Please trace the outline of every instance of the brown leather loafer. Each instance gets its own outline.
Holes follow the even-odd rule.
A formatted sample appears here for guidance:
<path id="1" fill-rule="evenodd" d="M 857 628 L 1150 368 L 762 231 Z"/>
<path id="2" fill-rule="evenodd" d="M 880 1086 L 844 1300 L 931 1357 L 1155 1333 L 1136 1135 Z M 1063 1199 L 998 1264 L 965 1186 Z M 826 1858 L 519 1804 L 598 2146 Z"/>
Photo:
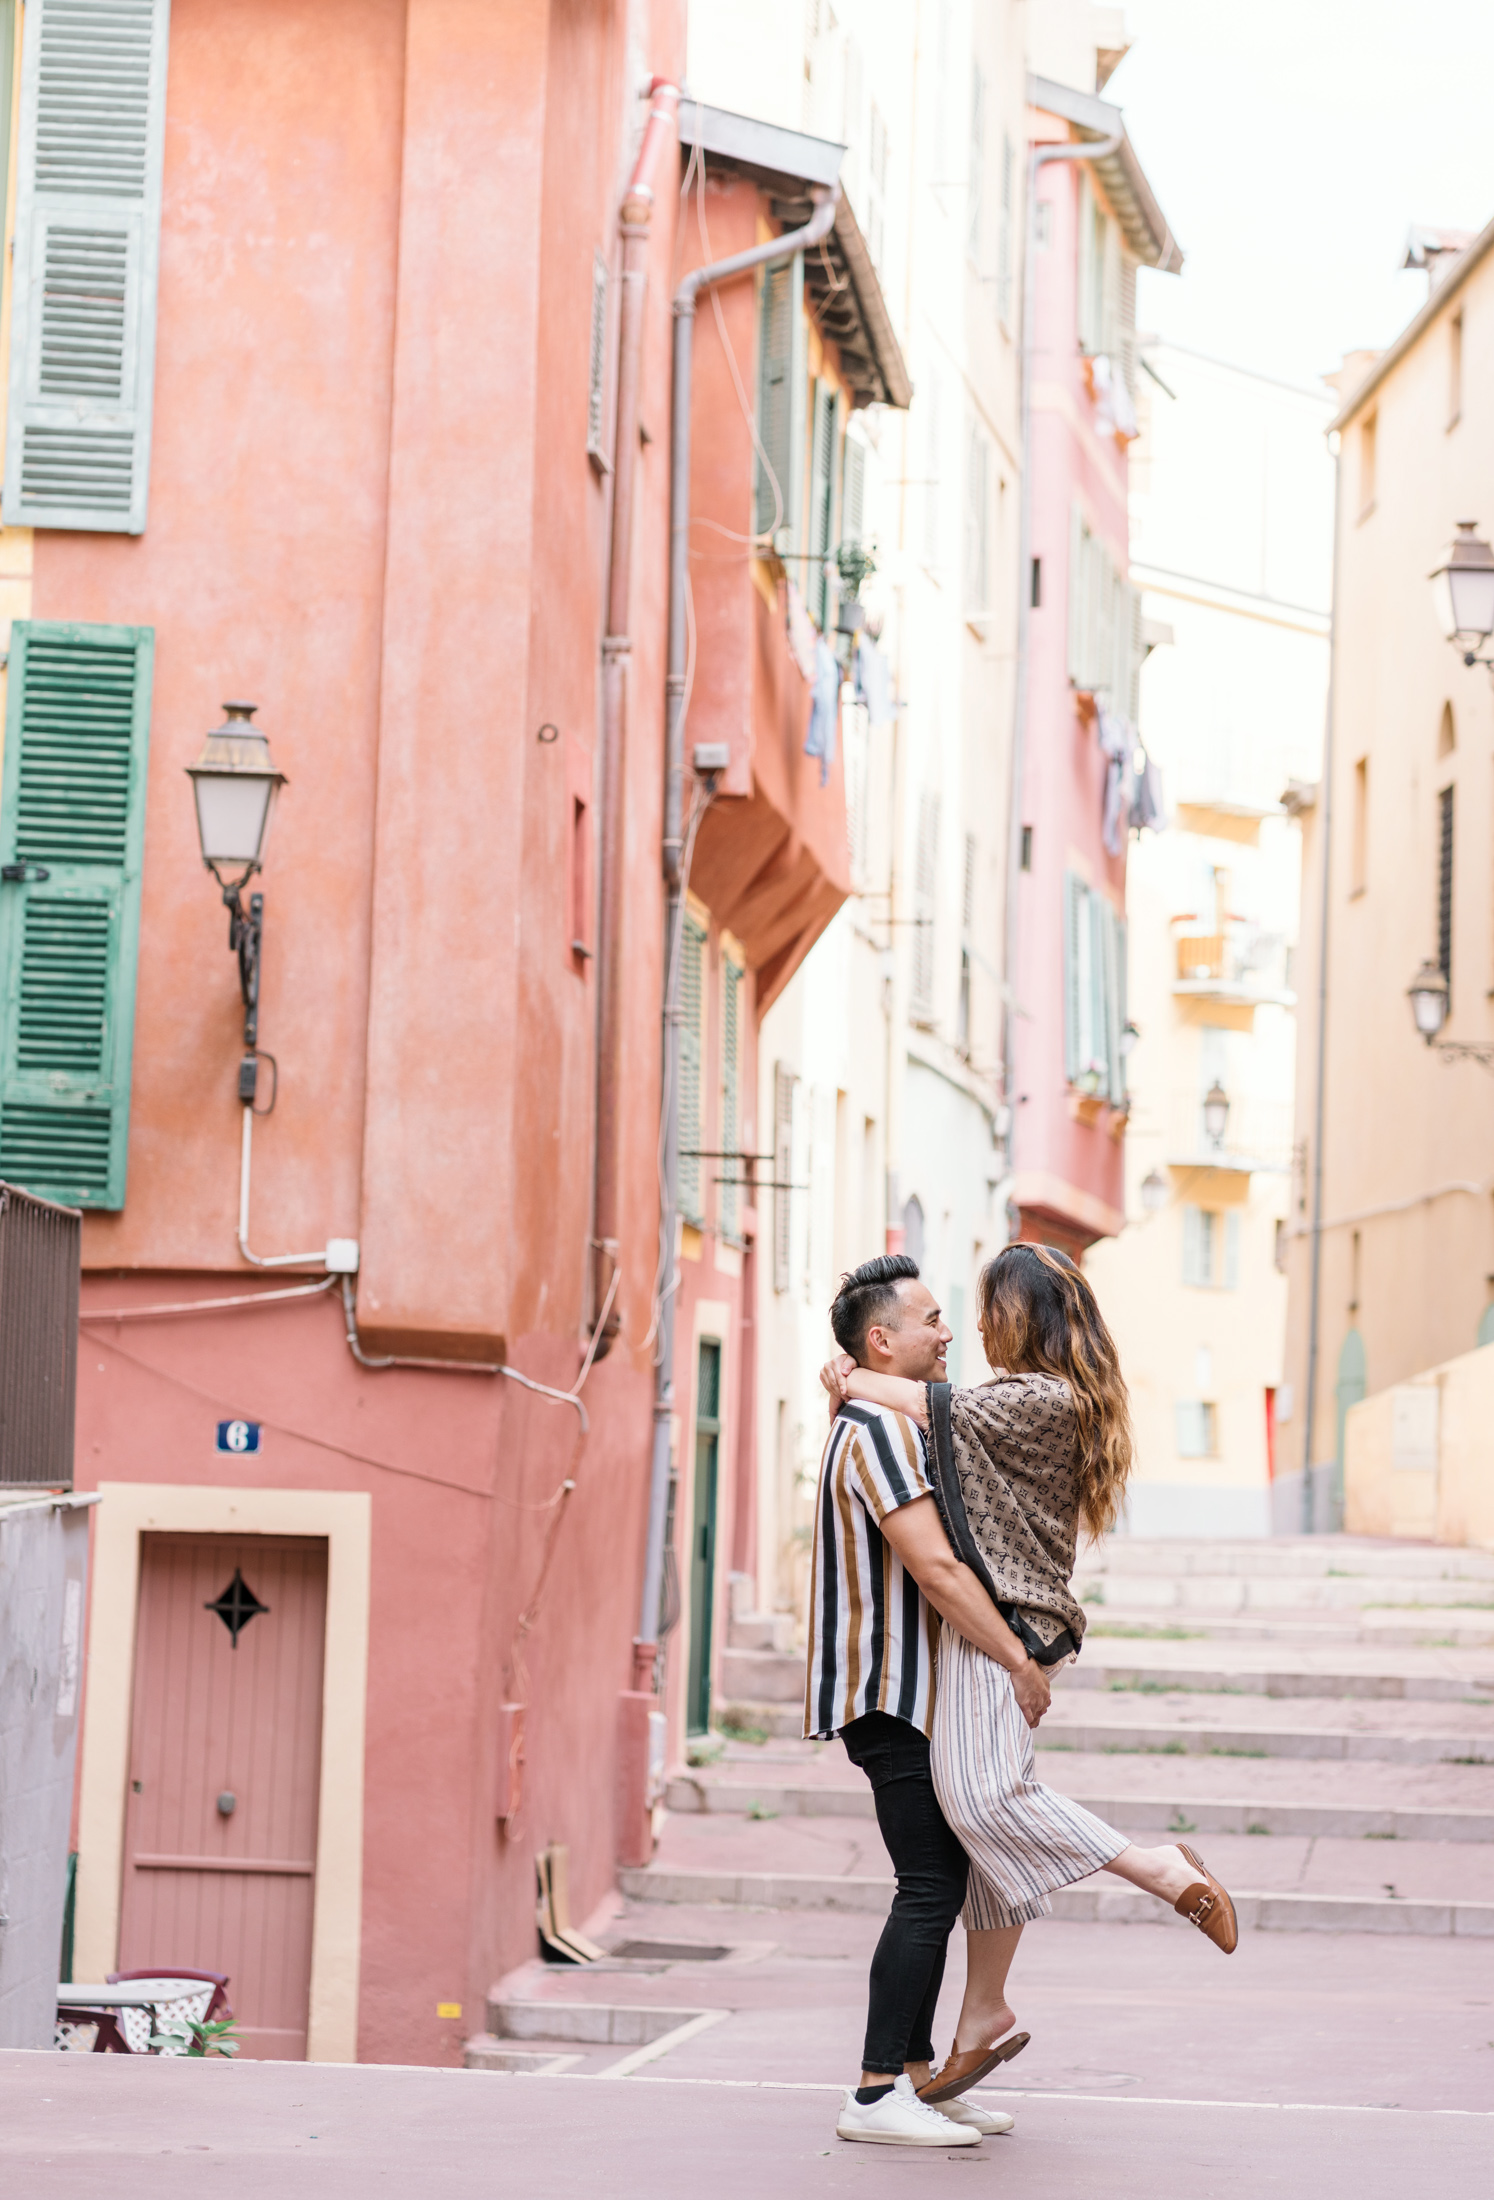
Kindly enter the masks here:
<path id="1" fill-rule="evenodd" d="M 1030 2035 L 1023 2031 L 1009 2034 L 993 2046 L 951 2054 L 939 2071 L 917 2090 L 919 2098 L 931 2105 L 955 2098 L 980 2082 L 996 2067 L 1016 2056 L 1029 2043 Z"/>
<path id="2" fill-rule="evenodd" d="M 1228 1892 L 1209 1871 L 1195 1851 L 1180 1842 L 1180 1852 L 1199 1874 L 1199 1881 L 1188 1888 L 1174 1905 L 1176 1911 L 1190 1920 L 1225 1954 L 1233 1953 L 1237 1945 L 1238 1933 L 1236 1913 Z"/>

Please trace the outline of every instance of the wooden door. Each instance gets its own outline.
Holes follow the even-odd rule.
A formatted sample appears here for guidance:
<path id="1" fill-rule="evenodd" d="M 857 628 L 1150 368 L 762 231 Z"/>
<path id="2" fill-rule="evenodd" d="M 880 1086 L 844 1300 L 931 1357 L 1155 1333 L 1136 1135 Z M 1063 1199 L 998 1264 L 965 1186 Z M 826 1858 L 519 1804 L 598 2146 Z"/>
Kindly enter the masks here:
<path id="1" fill-rule="evenodd" d="M 688 1734 L 705 1734 L 710 1724 L 712 1651 L 720 1422 L 721 1344 L 704 1338 L 699 1345 L 697 1379 L 695 1464 L 690 1575 L 690 1644 L 686 1723 Z"/>
<path id="2" fill-rule="evenodd" d="M 246 2056 L 298 2060 L 306 2055 L 320 1758 L 327 1552 L 323 1538 L 151 1534 L 143 1538 L 119 1961 L 120 1969 L 204 1969 L 226 1973 Z"/>

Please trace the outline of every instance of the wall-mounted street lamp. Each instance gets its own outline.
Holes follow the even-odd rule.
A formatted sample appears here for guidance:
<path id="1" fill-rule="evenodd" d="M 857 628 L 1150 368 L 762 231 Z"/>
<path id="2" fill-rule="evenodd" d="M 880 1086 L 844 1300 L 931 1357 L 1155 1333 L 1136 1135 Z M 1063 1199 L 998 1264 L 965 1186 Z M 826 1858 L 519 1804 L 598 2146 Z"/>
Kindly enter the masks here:
<path id="1" fill-rule="evenodd" d="M 1449 1013 L 1449 988 L 1447 975 L 1435 960 L 1427 959 L 1420 968 L 1407 991 L 1416 1028 L 1428 1047 L 1434 1049 L 1444 1061 L 1471 1059 L 1494 1072 L 1494 1043 L 1442 1040 L 1439 1036 Z"/>
<path id="2" fill-rule="evenodd" d="M 251 894 L 246 913 L 241 890 L 259 868 L 274 796 L 286 777 L 273 765 L 266 736 L 251 724 L 256 704 L 227 701 L 225 723 L 207 735 L 197 761 L 186 769 L 192 780 L 203 861 L 216 877 L 230 918 L 229 947 L 237 955 L 244 1008 L 244 1045 L 253 1050 L 257 1045 L 257 1018 L 264 897 Z"/>
<path id="3" fill-rule="evenodd" d="M 1477 521 L 1457 522 L 1458 534 L 1445 553 L 1442 564 L 1429 576 L 1434 585 L 1438 618 L 1446 637 L 1463 657 L 1466 666 L 1494 661 L 1479 654 L 1494 633 L 1494 549 L 1477 534 Z"/>
<path id="4" fill-rule="evenodd" d="M 1221 1145 L 1227 1125 L 1230 1109 L 1230 1100 L 1221 1083 L 1216 1079 L 1204 1098 L 1203 1105 L 1203 1117 L 1205 1132 L 1212 1145 L 1217 1148 Z"/>

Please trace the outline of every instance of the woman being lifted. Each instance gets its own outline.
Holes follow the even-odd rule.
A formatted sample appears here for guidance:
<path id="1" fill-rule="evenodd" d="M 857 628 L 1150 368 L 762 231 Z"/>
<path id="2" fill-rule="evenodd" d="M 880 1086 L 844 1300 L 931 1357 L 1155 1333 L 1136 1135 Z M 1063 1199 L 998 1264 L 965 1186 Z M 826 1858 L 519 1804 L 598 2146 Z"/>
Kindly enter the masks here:
<path id="1" fill-rule="evenodd" d="M 932 2104 L 957 2096 L 1003 2059 L 999 2039 L 1016 2021 L 1005 1999 L 1005 1979 L 1025 1921 L 1050 1914 L 1050 1893 L 1103 1868 L 1171 1904 L 1227 1954 L 1237 1946 L 1236 1916 L 1229 1895 L 1189 1846 L 1139 1848 L 1090 1812 L 1036 1780 L 1032 1733 L 1048 1704 L 1046 1676 L 1078 1653 L 1086 1617 L 1071 1588 L 1079 1525 L 1097 1537 L 1115 1526 L 1133 1461 L 1128 1402 L 1114 1344 L 1085 1276 L 1057 1249 L 1025 1243 L 1005 1247 L 982 1271 L 978 1286 L 979 1328 L 992 1376 L 974 1388 L 919 1383 L 863 1371 L 845 1354 L 828 1364 L 822 1378 L 831 1393 L 894 1409 L 924 1428 L 939 1509 L 955 1555 L 976 1574 L 1012 1635 L 1019 1665 L 1031 1658 L 1042 1671 L 1041 1696 L 1020 1707 L 1010 1673 L 943 1622 L 939 1641 L 931 1771 L 941 1810 L 972 1861 L 964 1917 L 967 1931 L 992 1935 L 977 1966 L 989 2007 L 967 1994 L 951 2057 L 920 2092 Z"/>

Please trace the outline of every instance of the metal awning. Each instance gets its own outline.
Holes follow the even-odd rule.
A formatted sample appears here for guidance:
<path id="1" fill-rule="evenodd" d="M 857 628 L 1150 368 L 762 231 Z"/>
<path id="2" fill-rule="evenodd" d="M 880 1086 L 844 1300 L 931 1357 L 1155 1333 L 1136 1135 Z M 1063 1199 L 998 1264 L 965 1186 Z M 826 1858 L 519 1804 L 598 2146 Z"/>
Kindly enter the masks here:
<path id="1" fill-rule="evenodd" d="M 1093 165 L 1121 224 L 1129 248 L 1138 261 L 1163 273 L 1180 273 L 1185 258 L 1155 198 L 1126 132 L 1122 108 L 1093 95 L 1029 74 L 1027 88 L 1028 104 L 1070 123 L 1082 138 L 1098 141 L 1119 135 L 1121 142 L 1114 152 L 1097 159 Z"/>
<path id="2" fill-rule="evenodd" d="M 857 407 L 876 402 L 902 409 L 911 401 L 912 386 L 869 249 L 847 197 L 841 195 L 831 236 L 805 256 L 805 293 L 818 327 L 836 346 Z M 787 230 L 805 225 L 813 208 L 809 190 L 837 183 L 846 147 L 840 144 L 686 100 L 679 108 L 680 141 L 685 148 L 698 146 L 713 164 L 728 166 L 758 182 L 771 196 L 773 215 Z"/>

